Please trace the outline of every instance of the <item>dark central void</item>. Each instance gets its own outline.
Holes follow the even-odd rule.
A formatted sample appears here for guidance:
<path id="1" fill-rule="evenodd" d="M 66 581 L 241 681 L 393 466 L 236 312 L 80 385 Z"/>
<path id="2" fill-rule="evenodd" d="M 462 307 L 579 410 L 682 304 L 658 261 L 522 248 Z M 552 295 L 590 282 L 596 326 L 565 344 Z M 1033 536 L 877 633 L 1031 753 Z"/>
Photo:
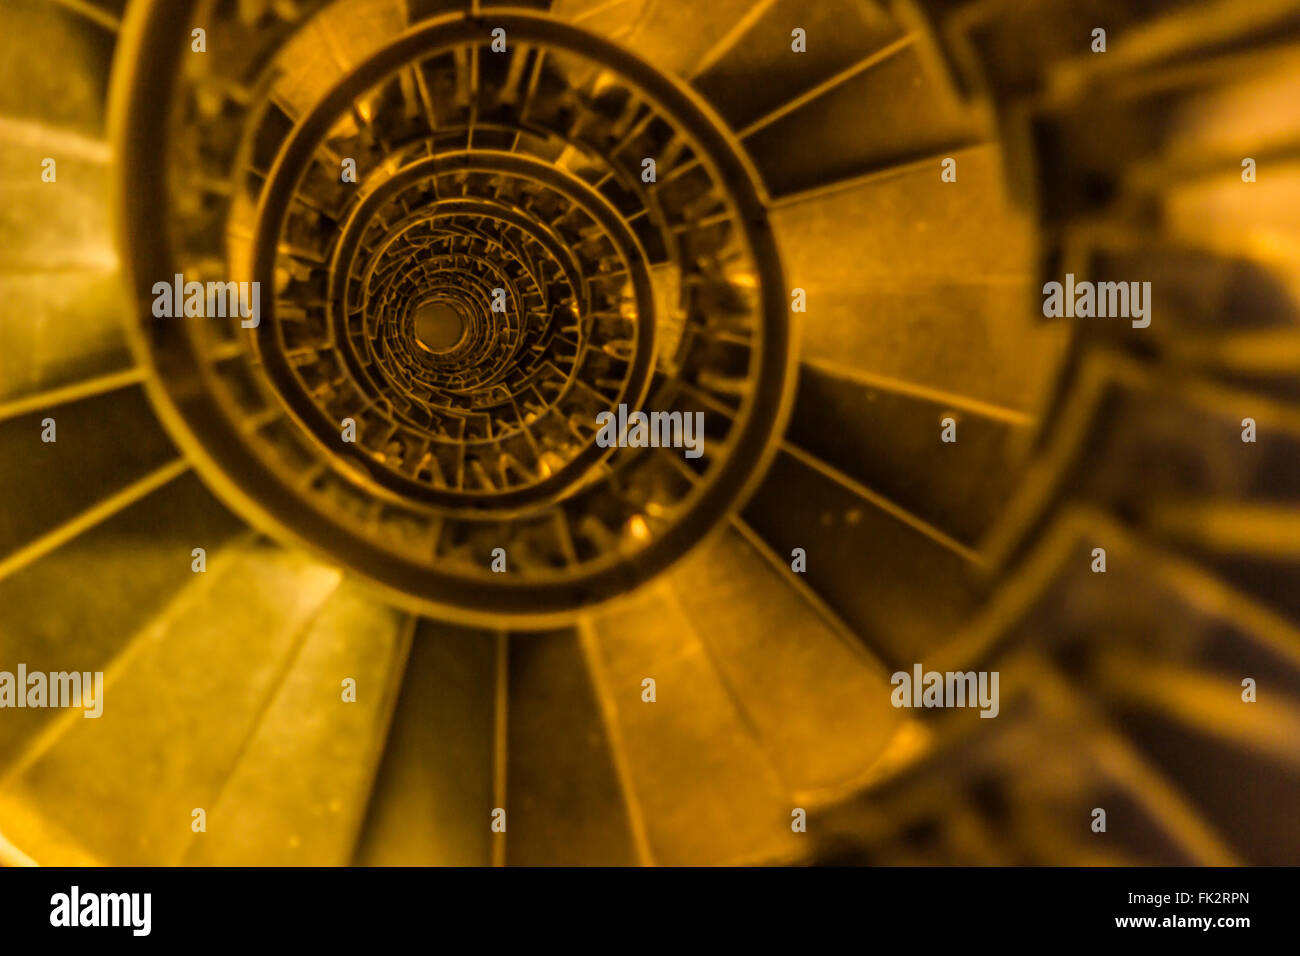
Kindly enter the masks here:
<path id="1" fill-rule="evenodd" d="M 416 308 L 413 315 L 414 330 L 417 341 L 427 349 L 434 352 L 442 352 L 453 348 L 462 338 L 465 330 L 464 319 L 460 312 L 448 303 L 442 302 L 426 302 Z"/>

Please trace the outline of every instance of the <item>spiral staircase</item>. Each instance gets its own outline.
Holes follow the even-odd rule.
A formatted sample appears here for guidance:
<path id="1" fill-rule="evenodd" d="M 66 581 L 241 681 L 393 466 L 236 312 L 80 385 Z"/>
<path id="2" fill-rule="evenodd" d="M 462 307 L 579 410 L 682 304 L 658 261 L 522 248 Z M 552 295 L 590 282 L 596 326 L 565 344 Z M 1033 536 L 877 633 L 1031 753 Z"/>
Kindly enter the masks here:
<path id="1" fill-rule="evenodd" d="M 1295 863 L 1300 846 L 1300 316 L 1300 5 L 1292 0 L 712 0 L 515 0 L 5 0 L 0 108 L 6 254 L 0 265 L 0 669 L 104 671 L 104 716 L 45 709 L 0 710 L 0 855 L 7 863 L 193 865 L 964 863 Z M 1042 319 L 1042 283 L 1067 273 L 1152 281 L 1153 323 Z M 1000 672 L 1001 711 L 894 709 L 889 675 L 914 666 Z M 705 452 L 600 446 L 595 416 L 618 406 L 704 415 Z M 154 284 L 185 280 L 260 283 L 260 321 L 153 313 Z M 1242 157 L 1258 160 L 1258 183 L 1242 183 Z"/>

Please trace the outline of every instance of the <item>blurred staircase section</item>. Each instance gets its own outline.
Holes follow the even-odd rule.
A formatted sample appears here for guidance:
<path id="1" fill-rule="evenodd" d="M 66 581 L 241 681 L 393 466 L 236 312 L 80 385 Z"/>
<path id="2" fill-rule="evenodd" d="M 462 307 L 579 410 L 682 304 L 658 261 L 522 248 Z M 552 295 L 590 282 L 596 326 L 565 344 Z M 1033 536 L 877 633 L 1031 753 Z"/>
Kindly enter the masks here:
<path id="1" fill-rule="evenodd" d="M 5 0 L 0 122 L 0 670 L 105 672 L 104 717 L 47 709 L 0 710 L 0 855 L 6 862 L 221 865 L 933 863 L 937 864 L 1296 863 L 1300 848 L 1300 170 L 1300 4 L 1293 0 L 712 0 L 515 0 Z M 1066 273 L 1153 282 L 1153 324 L 1041 318 L 1041 285 Z M 1000 671 L 1001 714 L 892 708 L 890 673 L 927 669 Z M 705 455 L 596 445 L 596 413 L 619 406 L 706 414 Z M 261 281 L 262 321 L 152 317 L 152 285 L 178 273 L 196 281 Z M 1240 703 L 1242 678 L 1258 680 L 1259 703 Z M 958 421 L 957 444 L 939 442 L 939 420 Z M 1259 182 L 1240 182 L 1244 156 L 1259 161 Z M 1089 51 L 1094 27 L 1108 30 L 1107 53 Z M 40 181 L 42 158 L 57 158 L 57 182 Z M 792 289 L 806 290 L 807 314 L 790 313 Z M 1094 807 L 1107 809 L 1107 833 L 1089 830 Z M 1107 573 L 1091 573 L 1093 548 L 1107 549 Z M 957 159 L 957 182 L 940 182 L 943 158 Z"/>

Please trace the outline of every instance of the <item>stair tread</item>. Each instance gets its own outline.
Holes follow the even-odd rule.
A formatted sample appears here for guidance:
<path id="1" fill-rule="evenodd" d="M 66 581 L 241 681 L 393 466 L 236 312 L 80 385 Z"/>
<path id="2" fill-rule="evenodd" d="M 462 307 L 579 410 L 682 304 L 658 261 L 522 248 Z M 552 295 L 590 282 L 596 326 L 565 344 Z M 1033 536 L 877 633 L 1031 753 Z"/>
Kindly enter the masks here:
<path id="1" fill-rule="evenodd" d="M 406 616 L 346 582 L 316 613 L 298 655 L 208 815 L 206 833 L 194 834 L 185 861 L 190 864 L 232 866 L 265 865 L 344 865 L 350 861 L 353 840 L 369 796 L 374 768 L 388 730 L 388 721 L 407 647 Z M 343 701 L 343 679 L 355 680 L 355 702 Z"/>
<path id="2" fill-rule="evenodd" d="M 496 639 L 493 633 L 459 628 L 424 619 L 414 636 L 389 734 L 352 862 L 362 866 L 457 865 L 488 865 L 492 859 L 491 812 L 494 806 L 494 752 L 496 673 Z"/>
<path id="3" fill-rule="evenodd" d="M 0 581 L 0 644 L 4 649 L 3 669 L 10 670 L 21 661 L 32 671 L 102 670 L 173 598 L 199 579 L 192 569 L 192 548 L 205 547 L 210 573 L 216 573 L 225 560 L 224 550 L 245 526 L 222 506 L 191 472 L 178 478 L 33 564 Z M 0 737 L 0 773 L 27 740 L 55 713 L 46 709 L 6 710 Z"/>
<path id="4" fill-rule="evenodd" d="M 100 137 L 105 133 L 108 85 L 116 36 L 98 28 L 86 29 L 87 21 L 66 8 L 41 0 L 13 0 L 6 4 L 6 29 L 1 43 L 9 79 L 0 92 L 0 115 L 30 119 L 73 130 L 84 136 Z M 50 51 L 57 50 L 65 69 L 49 70 Z"/>
<path id="5" fill-rule="evenodd" d="M 977 547 L 984 532 L 1014 492 L 1031 450 L 1032 430 L 1022 423 L 994 419 L 977 408 L 963 407 L 939 400 L 861 384 L 806 365 L 801 373 L 786 441 L 885 497 L 971 548 Z M 948 444 L 940 440 L 941 420 L 949 416 L 956 422 L 958 441 Z"/>
<path id="6" fill-rule="evenodd" d="M 509 865 L 633 865 L 641 861 L 600 704 L 588 674 L 579 632 L 568 630 L 512 635 L 509 652 L 509 693 L 507 803 L 509 825 L 505 856 Z"/>
<path id="7" fill-rule="evenodd" d="M 1001 181 L 1001 158 L 998 149 L 986 147 L 958 153 L 958 180 L 943 184 L 938 159 L 885 176 L 814 194 L 777 207 L 772 214 L 773 229 L 780 246 L 788 285 L 807 292 L 807 313 L 798 316 L 803 357 L 946 391 L 1030 414 L 1042 403 L 1068 339 L 1068 327 L 1042 321 L 1031 259 L 1028 222 L 1010 209 Z"/>
<path id="8" fill-rule="evenodd" d="M 900 712 L 891 706 L 887 670 L 831 629 L 781 574 L 734 529 L 729 529 L 672 575 L 671 585 L 679 603 L 745 713 L 758 732 L 760 741 L 790 788 L 799 792 L 835 787 L 861 775 L 882 754 L 901 722 Z"/>
<path id="9" fill-rule="evenodd" d="M 690 620 L 654 590 L 626 602 L 619 610 L 599 614 L 591 623 L 598 690 L 614 719 L 630 788 L 641 814 L 652 859 L 662 865 L 738 863 L 797 856 L 801 846 L 791 828 L 792 799 L 741 718 L 694 631 Z M 651 704 L 642 700 L 642 679 L 655 679 L 657 700 Z"/>
<path id="10" fill-rule="evenodd" d="M 293 657 L 304 628 L 338 584 L 340 574 L 296 553 L 256 544 L 220 573 L 220 578 L 169 609 L 169 614 L 135 638 L 127 660 L 105 676 L 103 713 L 98 719 L 84 719 L 74 712 L 57 738 L 9 781 L 0 802 L 41 806 L 51 827 L 73 833 L 87 852 L 119 864 L 156 865 L 176 862 L 190 835 L 191 809 L 210 807 L 244 742 Z M 38 858 L 58 862 L 40 851 L 41 834 L 10 834 L 14 842 Z"/>
<path id="11" fill-rule="evenodd" d="M 753 132 L 747 132 L 744 142 L 758 166 L 770 194 L 776 197 L 934 154 L 940 149 L 956 149 L 981 140 L 985 134 L 967 108 L 931 77 L 916 49 L 910 44 Z"/>
<path id="12" fill-rule="evenodd" d="M 815 6 L 787 0 L 774 0 L 722 56 L 694 79 L 696 84 L 737 131 L 844 70 L 898 37 L 900 29 L 879 3 L 854 0 L 820 0 Z M 797 27 L 806 30 L 807 53 L 795 53 L 792 49 L 792 30 Z M 780 76 L 781 82 L 770 82 Z"/>
<path id="13" fill-rule="evenodd" d="M 155 416 L 142 387 L 132 386 L 39 411 L 31 412 L 0 422 L 0 446 L 9 460 L 20 466 L 0 471 L 0 495 L 8 504 L 0 514 L 0 559 L 10 554 L 175 460 L 177 452 Z M 42 420 L 54 418 L 56 442 L 44 442 Z"/>
<path id="14" fill-rule="evenodd" d="M 887 665 L 912 662 L 928 648 L 945 641 L 985 597 L 987 584 L 973 556 L 904 520 L 900 514 L 880 508 L 784 451 L 777 456 L 765 480 L 743 513 L 744 519 L 783 559 L 795 548 L 803 548 L 807 555 L 806 582 L 872 650 L 884 657 Z M 876 559 L 865 565 L 867 554 Z"/>

